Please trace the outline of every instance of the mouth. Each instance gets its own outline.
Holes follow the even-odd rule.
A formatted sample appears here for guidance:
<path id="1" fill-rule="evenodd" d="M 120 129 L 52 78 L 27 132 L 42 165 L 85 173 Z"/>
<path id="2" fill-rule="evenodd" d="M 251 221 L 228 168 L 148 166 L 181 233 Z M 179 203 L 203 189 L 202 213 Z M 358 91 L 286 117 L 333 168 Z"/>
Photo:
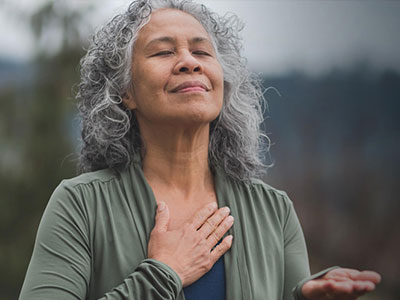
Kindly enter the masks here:
<path id="1" fill-rule="evenodd" d="M 208 92 L 210 89 L 203 83 L 199 81 L 187 81 L 177 86 L 170 91 L 173 93 L 177 93 L 196 92 Z"/>

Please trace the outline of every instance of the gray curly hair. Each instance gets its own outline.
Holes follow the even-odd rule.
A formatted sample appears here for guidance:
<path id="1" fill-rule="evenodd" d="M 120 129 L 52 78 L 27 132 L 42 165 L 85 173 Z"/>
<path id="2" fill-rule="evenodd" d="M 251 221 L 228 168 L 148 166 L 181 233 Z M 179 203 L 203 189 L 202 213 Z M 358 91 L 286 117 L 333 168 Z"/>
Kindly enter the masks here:
<path id="1" fill-rule="evenodd" d="M 95 34 L 86 54 L 81 61 L 81 81 L 78 87 L 77 99 L 82 125 L 82 146 L 78 166 L 81 172 L 86 172 L 106 168 L 122 170 L 135 161 L 140 161 L 143 145 L 134 112 L 126 108 L 122 103 L 122 99 L 131 84 L 132 77 L 131 68 L 133 45 L 141 28 L 149 21 L 151 12 L 161 8 L 171 8 L 181 10 L 194 16 L 203 26 L 211 38 L 224 74 L 224 96 L 222 109 L 218 117 L 210 123 L 209 164 L 212 170 L 218 167 L 223 168 L 227 175 L 236 180 L 247 181 L 251 178 L 260 176 L 268 167 L 263 163 L 264 156 L 269 150 L 269 140 L 260 128 L 263 118 L 264 101 L 260 80 L 247 69 L 247 60 L 241 56 L 242 42 L 239 33 L 243 28 L 243 24 L 233 13 L 222 17 L 212 12 L 204 6 L 191 1 L 173 0 L 139 0 L 131 3 L 127 11 L 115 17 Z"/>

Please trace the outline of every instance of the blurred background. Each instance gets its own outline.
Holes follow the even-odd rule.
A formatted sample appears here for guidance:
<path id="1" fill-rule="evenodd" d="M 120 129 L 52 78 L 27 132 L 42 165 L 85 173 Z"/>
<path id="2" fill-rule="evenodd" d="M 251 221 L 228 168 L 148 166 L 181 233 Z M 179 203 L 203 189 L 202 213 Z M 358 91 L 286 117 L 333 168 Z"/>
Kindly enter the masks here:
<path id="1" fill-rule="evenodd" d="M 400 47 L 400 1 L 235 1 L 199 0 L 218 13 L 235 12 L 247 24 L 243 32 L 244 50 L 250 68 L 262 78 L 268 104 L 265 127 L 272 142 L 269 161 L 274 163 L 264 181 L 287 192 L 294 203 L 305 232 L 313 272 L 334 265 L 376 270 L 383 275 L 383 280 L 376 291 L 362 299 L 395 300 L 400 296 L 400 203 L 394 196 L 400 194 Z M 130 1 L 92 1 L 0 0 L 0 281 L 0 300 L 17 299 L 30 258 L 39 221 L 50 195 L 61 179 L 75 176 L 76 152 L 79 146 L 79 123 L 75 117 L 74 86 L 79 82 L 79 62 L 90 37 L 99 26 L 127 7 Z"/>

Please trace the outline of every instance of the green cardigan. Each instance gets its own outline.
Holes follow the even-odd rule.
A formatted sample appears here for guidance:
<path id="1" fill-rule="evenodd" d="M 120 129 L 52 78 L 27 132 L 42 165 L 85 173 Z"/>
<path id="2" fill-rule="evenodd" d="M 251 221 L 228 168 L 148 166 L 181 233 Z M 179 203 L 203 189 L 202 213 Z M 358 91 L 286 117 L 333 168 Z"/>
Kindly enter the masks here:
<path id="1" fill-rule="evenodd" d="M 62 181 L 51 197 L 40 223 L 32 256 L 19 300 L 74 299 L 142 299 L 184 299 L 182 284 L 176 273 L 165 264 L 147 257 L 147 247 L 151 231 L 154 226 L 156 203 L 154 195 L 142 172 L 141 166 L 135 162 L 125 172 L 117 173 L 107 169 L 85 174 L 72 179 Z M 292 203 L 285 193 L 275 189 L 259 180 L 254 180 L 248 184 L 233 181 L 227 177 L 223 171 L 217 170 L 214 177 L 219 207 L 228 206 L 236 222 L 228 232 L 234 236 L 232 247 L 224 256 L 227 300 L 282 300 L 293 299 L 292 290 L 298 282 L 310 275 L 306 247 L 302 231 Z"/>

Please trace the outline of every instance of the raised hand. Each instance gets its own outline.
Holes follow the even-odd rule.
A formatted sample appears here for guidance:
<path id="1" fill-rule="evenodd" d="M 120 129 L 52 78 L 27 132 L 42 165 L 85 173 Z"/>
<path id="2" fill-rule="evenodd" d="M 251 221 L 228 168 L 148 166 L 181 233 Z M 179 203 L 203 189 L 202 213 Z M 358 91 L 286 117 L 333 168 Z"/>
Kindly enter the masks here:
<path id="1" fill-rule="evenodd" d="M 229 215 L 230 211 L 228 207 L 218 209 L 215 203 L 206 205 L 195 214 L 190 221 L 186 223 L 179 230 L 168 231 L 169 215 L 168 206 L 164 203 L 159 203 L 156 216 L 156 223 L 151 233 L 148 249 L 148 257 L 158 260 L 166 264 L 174 270 L 180 277 L 184 287 L 194 282 L 210 270 L 215 263 L 225 252 L 229 250 L 232 244 L 232 236 L 225 237 L 221 243 L 213 249 L 213 248 L 233 224 L 233 217 Z"/>
<path id="2" fill-rule="evenodd" d="M 360 271 L 352 269 L 342 268 L 338 268 L 330 271 L 320 278 L 306 282 L 302 288 L 302 293 L 304 297 L 310 300 L 330 300 L 334 299 L 341 300 L 352 300 L 374 290 L 376 285 L 380 282 L 381 277 L 378 273 L 371 271 Z"/>

